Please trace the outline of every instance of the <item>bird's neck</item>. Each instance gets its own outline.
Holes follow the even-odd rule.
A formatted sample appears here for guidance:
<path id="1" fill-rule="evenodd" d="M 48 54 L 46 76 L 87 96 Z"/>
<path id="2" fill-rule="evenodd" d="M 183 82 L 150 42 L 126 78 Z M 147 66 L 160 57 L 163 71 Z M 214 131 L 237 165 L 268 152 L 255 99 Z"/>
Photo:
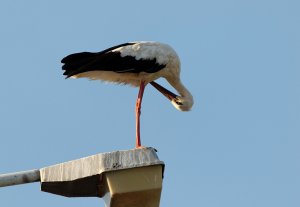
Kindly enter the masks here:
<path id="1" fill-rule="evenodd" d="M 192 103 L 193 103 L 193 97 L 191 93 L 189 91 L 182 83 L 180 79 L 176 80 L 168 80 L 168 81 L 176 90 L 180 95 L 183 98 Z"/>

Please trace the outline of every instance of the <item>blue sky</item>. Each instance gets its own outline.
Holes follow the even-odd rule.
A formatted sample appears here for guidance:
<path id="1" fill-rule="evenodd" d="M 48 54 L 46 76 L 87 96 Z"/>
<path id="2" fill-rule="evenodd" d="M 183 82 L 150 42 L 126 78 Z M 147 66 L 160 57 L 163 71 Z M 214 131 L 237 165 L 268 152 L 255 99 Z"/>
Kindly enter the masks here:
<path id="1" fill-rule="evenodd" d="M 40 168 L 102 152 L 134 148 L 135 128 L 134 107 L 138 89 L 127 86 L 110 85 L 84 79 L 65 80 L 62 75 L 60 60 L 68 54 L 83 51 L 99 51 L 116 44 L 138 40 L 153 40 L 167 43 L 173 46 L 181 58 L 182 66 L 182 80 L 194 96 L 195 104 L 192 112 L 182 113 L 173 108 L 171 104 L 151 87 L 146 88 L 142 111 L 142 145 L 157 147 L 159 157 L 166 165 L 161 203 L 161 207 L 170 206 L 242 207 L 289 206 L 300 206 L 300 139 L 300 26 L 299 1 L 283 0 L 223 1 L 219 0 L 205 1 L 77 1 L 13 1 L 5 0 L 0 2 L 0 23 L 1 27 L 0 50 L 1 59 L 0 94 L 0 135 L 1 139 L 0 162 L 0 173 L 5 173 Z M 0 206 L 73 206 L 104 206 L 103 201 L 97 198 L 66 198 L 42 192 L 38 183 L 0 188 Z M 161 84 L 171 89 L 164 80 L 159 80 Z"/>

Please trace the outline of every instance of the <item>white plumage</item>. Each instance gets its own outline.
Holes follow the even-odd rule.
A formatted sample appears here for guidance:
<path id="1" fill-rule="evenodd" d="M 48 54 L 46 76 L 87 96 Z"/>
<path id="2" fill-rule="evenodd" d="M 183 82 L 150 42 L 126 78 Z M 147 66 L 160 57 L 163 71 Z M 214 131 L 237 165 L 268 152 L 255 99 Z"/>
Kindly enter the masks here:
<path id="1" fill-rule="evenodd" d="M 180 71 L 180 63 L 179 58 L 175 51 L 168 45 L 156 42 L 147 42 L 144 41 L 140 42 L 129 42 L 135 44 L 119 47 L 110 52 L 116 53 L 120 53 L 120 58 L 129 57 L 127 56 L 133 57 L 137 60 L 151 60 L 155 59 L 158 64 L 167 66 L 162 70 L 155 73 L 149 73 L 142 71 L 138 73 L 134 73 L 135 69 L 131 68 L 125 70 L 121 68 L 120 70 L 114 69 L 114 71 L 105 71 L 101 70 L 94 71 L 90 71 L 73 75 L 72 78 L 80 78 L 84 77 L 88 78 L 92 80 L 99 80 L 116 83 L 129 84 L 135 86 L 139 86 L 141 79 L 148 83 L 157 79 L 161 77 L 167 78 L 169 76 L 175 76 L 179 77 Z"/>

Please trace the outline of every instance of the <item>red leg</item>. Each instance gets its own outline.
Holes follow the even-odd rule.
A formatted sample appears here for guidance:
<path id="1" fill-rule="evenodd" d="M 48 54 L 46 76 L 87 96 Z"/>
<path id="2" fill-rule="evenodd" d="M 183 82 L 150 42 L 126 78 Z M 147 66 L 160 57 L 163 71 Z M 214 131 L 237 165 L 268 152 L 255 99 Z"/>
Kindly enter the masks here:
<path id="1" fill-rule="evenodd" d="M 141 147 L 140 130 L 140 121 L 141 107 L 143 95 L 145 87 L 146 86 L 144 81 L 141 81 L 139 90 L 138 97 L 136 103 L 136 148 L 137 148 Z"/>

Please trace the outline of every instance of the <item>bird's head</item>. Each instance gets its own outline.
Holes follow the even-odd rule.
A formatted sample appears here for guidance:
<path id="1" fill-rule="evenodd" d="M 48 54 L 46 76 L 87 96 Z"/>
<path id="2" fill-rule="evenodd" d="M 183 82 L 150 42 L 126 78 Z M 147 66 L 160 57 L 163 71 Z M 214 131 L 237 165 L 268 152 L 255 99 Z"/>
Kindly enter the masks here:
<path id="1" fill-rule="evenodd" d="M 171 102 L 176 109 L 182 111 L 190 111 L 193 105 L 193 98 L 188 98 L 179 96 L 175 96 L 177 97 L 171 99 Z"/>
<path id="2" fill-rule="evenodd" d="M 156 88 L 159 91 L 167 98 L 171 101 L 172 104 L 177 110 L 182 111 L 190 111 L 193 105 L 193 98 L 191 94 L 190 93 L 186 93 L 185 96 L 179 96 L 166 89 L 160 85 L 153 81 L 149 83 Z"/>

